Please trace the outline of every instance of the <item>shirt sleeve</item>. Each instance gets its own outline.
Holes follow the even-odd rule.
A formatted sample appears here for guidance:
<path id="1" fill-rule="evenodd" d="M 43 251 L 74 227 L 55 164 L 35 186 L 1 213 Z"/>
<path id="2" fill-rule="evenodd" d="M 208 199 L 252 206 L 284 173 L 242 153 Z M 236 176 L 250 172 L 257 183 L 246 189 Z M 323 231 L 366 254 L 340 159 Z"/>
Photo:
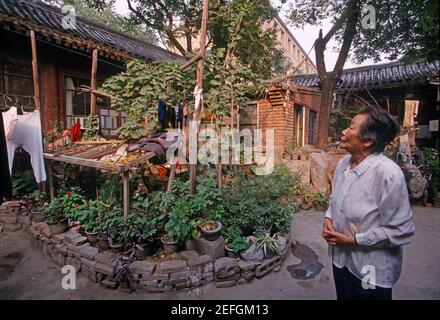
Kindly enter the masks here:
<path id="1" fill-rule="evenodd" d="M 325 219 L 326 218 L 332 219 L 331 208 L 331 201 L 329 201 L 329 205 L 325 215 Z"/>
<path id="2" fill-rule="evenodd" d="M 412 211 L 409 204 L 408 193 L 405 180 L 403 174 L 399 168 L 399 171 L 385 178 L 384 186 L 379 204 L 380 227 L 372 228 L 363 233 L 359 233 L 355 235 L 356 240 L 359 245 L 366 246 L 401 246 L 409 243 L 415 232 L 415 228 L 412 217 Z"/>

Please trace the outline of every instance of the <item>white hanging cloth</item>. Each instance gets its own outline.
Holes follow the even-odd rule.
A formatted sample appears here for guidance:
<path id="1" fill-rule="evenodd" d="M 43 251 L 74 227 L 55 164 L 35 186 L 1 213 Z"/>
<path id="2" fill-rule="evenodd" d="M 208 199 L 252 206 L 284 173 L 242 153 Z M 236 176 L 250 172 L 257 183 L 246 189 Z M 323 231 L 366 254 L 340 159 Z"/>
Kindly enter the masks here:
<path id="1" fill-rule="evenodd" d="M 38 110 L 32 112 L 17 116 L 16 108 L 12 107 L 9 111 L 3 114 L 3 116 L 5 127 L 5 134 L 7 141 L 9 168 L 11 175 L 12 173 L 12 166 L 16 147 L 21 147 L 30 155 L 30 159 L 36 181 L 39 183 L 42 181 L 46 181 L 46 174 L 44 164 L 42 137 L 40 114 Z M 15 109 L 15 113 L 11 109 Z M 7 127 L 9 131 L 6 130 Z"/>

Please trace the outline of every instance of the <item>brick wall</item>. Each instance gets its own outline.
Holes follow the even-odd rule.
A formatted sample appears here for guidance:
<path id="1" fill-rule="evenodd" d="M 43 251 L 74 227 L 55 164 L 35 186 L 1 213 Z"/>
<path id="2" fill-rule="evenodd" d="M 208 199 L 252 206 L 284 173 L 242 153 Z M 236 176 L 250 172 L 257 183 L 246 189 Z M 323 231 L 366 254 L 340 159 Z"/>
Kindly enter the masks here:
<path id="1" fill-rule="evenodd" d="M 319 110 L 320 100 L 321 94 L 319 90 L 310 88 L 300 87 L 289 89 L 280 85 L 272 87 L 267 98 L 259 101 L 259 127 L 263 130 L 267 128 L 273 128 L 275 132 L 275 158 L 277 163 L 282 159 L 282 155 L 287 144 L 295 138 L 294 106 L 303 106 L 305 113 L 305 122 L 304 131 L 305 136 L 304 143 L 309 144 L 308 138 L 309 128 L 310 111 L 315 111 L 317 115 L 313 129 L 315 140 L 318 132 Z"/>

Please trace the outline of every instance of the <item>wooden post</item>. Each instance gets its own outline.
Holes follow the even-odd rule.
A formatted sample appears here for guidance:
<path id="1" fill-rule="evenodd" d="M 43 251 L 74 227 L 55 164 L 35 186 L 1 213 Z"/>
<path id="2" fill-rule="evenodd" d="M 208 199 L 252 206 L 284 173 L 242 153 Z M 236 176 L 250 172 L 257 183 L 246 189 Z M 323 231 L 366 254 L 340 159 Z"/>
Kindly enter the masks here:
<path id="1" fill-rule="evenodd" d="M 171 165 L 170 176 L 167 185 L 167 193 L 170 193 L 172 189 L 172 184 L 175 177 L 176 170 L 176 166 L 177 166 L 176 162 L 173 158 L 171 161 Z"/>
<path id="2" fill-rule="evenodd" d="M 201 29 L 200 44 L 200 54 L 201 58 L 198 62 L 197 75 L 197 84 L 198 88 L 203 88 L 204 66 L 204 62 L 206 42 L 207 25 L 208 15 L 208 9 L 209 1 L 205 0 L 203 2 L 203 9 Z M 197 164 L 190 164 L 190 188 L 192 194 L 196 192 L 196 174 Z M 195 110 L 192 121 L 196 121 L 197 125 L 193 128 L 198 131 L 198 125 L 201 113 L 202 106 L 200 105 L 198 109 L 199 110 Z M 191 125 L 190 128 L 191 131 Z"/>
<path id="3" fill-rule="evenodd" d="M 124 171 L 123 176 L 123 206 L 124 218 L 126 218 L 128 217 L 129 205 L 129 173 L 126 171 Z"/>
<path id="4" fill-rule="evenodd" d="M 257 105 L 257 122 L 256 126 L 257 124 L 257 129 L 259 129 L 259 125 L 260 119 L 259 115 L 260 109 L 260 103 L 258 100 Z"/>
<path id="5" fill-rule="evenodd" d="M 32 30 L 30 30 L 31 45 L 32 53 L 32 70 L 33 74 L 34 94 L 34 103 L 37 110 L 41 109 L 40 108 L 40 88 L 39 84 L 38 63 L 37 54 L 36 41 L 35 32 Z"/>
<path id="6" fill-rule="evenodd" d="M 94 115 L 95 113 L 96 115 L 96 92 L 95 94 L 96 86 L 96 79 L 97 67 L 98 53 L 98 49 L 94 49 L 92 55 L 92 63 L 91 80 L 90 91 L 91 95 L 90 106 L 90 113 Z"/>
<path id="7" fill-rule="evenodd" d="M 50 200 L 53 201 L 54 197 L 53 179 L 52 165 L 51 161 L 48 161 L 48 172 L 49 184 Z"/>

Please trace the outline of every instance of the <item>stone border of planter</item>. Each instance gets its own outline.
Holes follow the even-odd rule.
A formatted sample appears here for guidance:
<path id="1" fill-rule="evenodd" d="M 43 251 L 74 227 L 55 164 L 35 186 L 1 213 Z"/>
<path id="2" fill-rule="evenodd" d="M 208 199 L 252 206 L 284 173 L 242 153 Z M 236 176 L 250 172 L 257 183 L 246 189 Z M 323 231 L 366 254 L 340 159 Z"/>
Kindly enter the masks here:
<path id="1" fill-rule="evenodd" d="M 87 242 L 87 238 L 72 230 L 56 235 L 52 235 L 46 223 L 30 221 L 30 212 L 21 201 L 4 202 L 0 208 L 0 230 L 9 231 L 16 231 L 21 228 L 29 237 L 32 243 L 39 248 L 59 266 L 73 265 L 77 272 L 81 272 L 92 281 L 99 284 L 103 287 L 114 289 L 118 288 L 122 291 L 143 290 L 150 292 L 164 292 L 176 290 L 188 290 L 192 288 L 202 286 L 210 282 L 215 282 L 216 286 L 221 288 L 250 283 L 255 278 L 260 278 L 273 271 L 279 271 L 286 255 L 290 244 L 289 240 L 283 244 L 281 254 L 265 260 L 258 265 L 241 260 L 237 261 L 233 258 L 225 257 L 224 240 L 221 236 L 215 241 L 209 241 L 202 239 L 196 240 L 196 248 L 201 254 L 194 250 L 179 252 L 179 260 L 168 260 L 157 263 L 146 261 L 134 261 L 129 267 L 129 276 L 130 288 L 126 284 L 115 281 L 113 277 L 120 264 L 119 254 L 108 251 L 101 251 Z"/>

